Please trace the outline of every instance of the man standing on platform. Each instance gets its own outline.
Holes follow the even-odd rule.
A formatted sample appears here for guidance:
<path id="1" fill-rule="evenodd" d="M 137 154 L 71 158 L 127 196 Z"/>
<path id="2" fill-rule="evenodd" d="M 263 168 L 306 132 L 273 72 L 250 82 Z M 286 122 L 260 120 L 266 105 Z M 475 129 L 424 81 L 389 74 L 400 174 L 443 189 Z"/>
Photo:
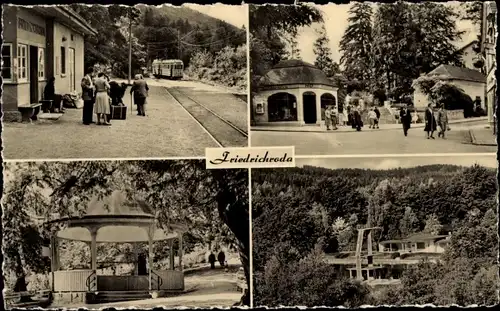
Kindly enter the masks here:
<path id="1" fill-rule="evenodd" d="M 137 115 L 142 116 L 146 116 L 145 111 L 146 103 L 146 99 L 148 95 L 149 88 L 146 82 L 142 77 L 142 76 L 138 74 L 139 75 L 135 75 L 135 80 L 129 93 L 133 94 L 134 102 L 137 106 Z"/>
<path id="2" fill-rule="evenodd" d="M 83 109 L 83 115 L 82 120 L 84 125 L 90 125 L 93 121 L 93 109 L 95 96 L 95 88 L 93 82 L 93 67 L 88 67 L 86 74 L 83 78 L 81 82 L 82 92 L 82 98 L 84 102 Z"/>

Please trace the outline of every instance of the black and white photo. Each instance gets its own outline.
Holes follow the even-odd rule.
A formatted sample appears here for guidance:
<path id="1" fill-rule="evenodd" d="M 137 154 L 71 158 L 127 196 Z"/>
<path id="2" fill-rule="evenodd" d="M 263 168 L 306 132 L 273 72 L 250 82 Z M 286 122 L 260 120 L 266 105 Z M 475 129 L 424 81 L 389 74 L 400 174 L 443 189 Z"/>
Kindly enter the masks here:
<path id="1" fill-rule="evenodd" d="M 351 2 L 347 4 L 333 4 L 319 5 L 308 3 L 291 6 L 265 6 L 249 5 L 249 15 L 251 74 L 251 146 L 295 145 L 297 155 L 375 154 L 454 153 L 480 153 L 496 151 L 495 86 L 495 46 L 497 30 L 494 22 L 496 7 L 494 2 L 426 2 L 419 3 L 398 1 L 394 3 Z"/>
<path id="2" fill-rule="evenodd" d="M 180 307 L 249 306 L 249 247 L 248 170 L 206 170 L 202 160 L 162 161 L 9 162 L 5 166 L 5 185 L 3 199 L 2 236 L 4 298 L 6 308 L 99 308 L 104 307 L 127 308 Z"/>
<path id="3" fill-rule="evenodd" d="M 2 72 L 3 84 L 2 105 L 4 113 L 3 124 L 4 159 L 28 159 L 162 158 L 167 157 L 202 157 L 206 147 L 246 147 L 248 135 L 247 74 L 247 37 L 248 15 L 246 6 L 217 5 L 149 6 L 98 5 L 70 4 L 71 5 L 34 6 L 2 5 L 3 19 Z"/>
<path id="4" fill-rule="evenodd" d="M 457 157 L 362 157 L 338 159 L 296 159 L 297 169 L 252 169 L 252 207 L 254 295 L 254 306 L 334 306 L 357 307 L 364 305 L 426 305 L 447 306 L 494 305 L 498 303 L 498 248 L 496 155 Z"/>

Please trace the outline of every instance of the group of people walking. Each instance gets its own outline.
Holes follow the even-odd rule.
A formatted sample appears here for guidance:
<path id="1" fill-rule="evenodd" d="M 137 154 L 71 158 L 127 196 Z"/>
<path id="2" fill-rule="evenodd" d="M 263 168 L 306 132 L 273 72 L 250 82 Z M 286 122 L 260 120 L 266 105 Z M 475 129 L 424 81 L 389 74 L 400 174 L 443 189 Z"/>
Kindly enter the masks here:
<path id="1" fill-rule="evenodd" d="M 226 265 L 225 254 L 222 250 L 218 253 L 217 258 L 217 260 L 215 254 L 212 251 L 210 254 L 208 260 L 211 266 L 211 269 L 215 269 L 215 265 L 216 261 L 218 261 L 221 267 L 225 267 Z"/>
<path id="2" fill-rule="evenodd" d="M 110 99 L 109 95 L 111 88 L 109 78 L 102 72 L 98 73 L 96 78 L 94 75 L 94 68 L 88 68 L 86 74 L 81 81 L 82 93 L 82 98 L 84 102 L 82 120 L 84 125 L 89 125 L 94 123 L 93 118 L 94 112 L 97 116 L 97 125 L 110 125 L 111 113 Z M 146 82 L 142 77 L 142 75 L 136 75 L 135 80 L 130 91 L 134 98 L 134 102 L 137 106 L 137 114 L 141 116 L 146 116 L 145 107 L 149 88 Z"/>
<path id="3" fill-rule="evenodd" d="M 361 108 L 358 106 L 353 108 L 349 105 L 343 107 L 343 111 L 339 113 L 337 119 L 337 114 L 332 106 L 328 106 L 325 110 L 325 123 L 327 130 L 331 130 L 336 130 L 338 129 L 337 125 L 346 126 L 350 126 L 357 131 L 361 131 L 361 130 L 364 125 L 363 121 Z M 369 127 L 371 129 L 379 129 L 380 112 L 377 107 L 373 107 L 368 111 Z"/>
<path id="4" fill-rule="evenodd" d="M 445 138 L 446 132 L 450 130 L 447 112 L 443 105 L 439 105 L 437 112 L 434 111 L 432 104 L 428 104 L 428 106 L 425 111 L 424 117 L 425 125 L 424 130 L 426 134 L 427 139 L 435 139 L 434 134 L 435 131 L 438 131 L 438 137 Z M 400 109 L 400 120 L 402 124 L 403 128 L 403 132 L 406 137 L 411 126 L 412 120 L 412 116 L 410 111 L 406 105 Z"/>

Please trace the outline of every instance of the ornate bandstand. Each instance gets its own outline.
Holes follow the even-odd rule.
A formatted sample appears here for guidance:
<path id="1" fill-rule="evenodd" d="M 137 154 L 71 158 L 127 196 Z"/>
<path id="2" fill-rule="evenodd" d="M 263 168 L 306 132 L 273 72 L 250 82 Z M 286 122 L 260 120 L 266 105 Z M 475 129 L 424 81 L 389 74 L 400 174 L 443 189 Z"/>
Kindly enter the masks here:
<path id="1" fill-rule="evenodd" d="M 91 201 L 84 216 L 60 218 L 52 221 L 48 224 L 57 227 L 51 239 L 51 264 L 52 292 L 57 293 L 85 293 L 86 301 L 92 304 L 101 292 L 110 293 L 126 292 L 146 293 L 151 297 L 166 292 L 180 292 L 184 290 L 184 275 L 182 265 L 182 235 L 188 230 L 185 225 L 177 223 L 170 223 L 166 226 L 160 226 L 154 214 L 144 201 L 136 200 L 127 200 L 122 192 L 115 191 L 111 196 L 101 200 L 96 198 Z M 107 275 L 99 271 L 97 259 L 97 245 L 103 243 L 128 243 L 132 245 L 134 250 L 134 270 L 127 275 Z M 61 240 L 86 242 L 89 247 L 91 260 L 90 269 L 62 270 L 60 262 L 59 249 L 59 244 Z M 169 269 L 163 270 L 153 270 L 153 248 L 154 242 L 165 241 L 169 244 L 170 252 L 169 258 L 170 262 Z M 148 265 L 141 269 L 139 261 L 139 253 L 140 245 L 148 244 Z M 174 260 L 174 240 L 178 240 L 179 249 L 178 254 L 178 266 Z"/>

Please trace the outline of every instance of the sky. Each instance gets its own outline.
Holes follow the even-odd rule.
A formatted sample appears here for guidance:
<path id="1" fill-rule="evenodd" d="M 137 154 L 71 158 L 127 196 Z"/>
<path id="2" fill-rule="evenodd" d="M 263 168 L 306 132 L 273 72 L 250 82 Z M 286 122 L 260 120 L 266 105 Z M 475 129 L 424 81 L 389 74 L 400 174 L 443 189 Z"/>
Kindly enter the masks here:
<path id="1" fill-rule="evenodd" d="M 211 5 L 187 4 L 184 5 L 190 8 L 215 18 L 222 20 L 235 26 L 240 28 L 244 25 L 248 30 L 248 14 L 247 5 L 227 5 L 218 3 Z"/>
<path id="2" fill-rule="evenodd" d="M 323 14 L 326 28 L 330 41 L 330 45 L 333 60 L 338 63 L 340 59 L 339 47 L 339 43 L 344 33 L 347 26 L 347 20 L 349 16 L 348 10 L 352 4 L 328 4 L 326 5 L 316 5 Z M 313 50 L 313 44 L 317 37 L 315 29 L 318 25 L 312 25 L 314 26 L 302 28 L 299 32 L 297 40 L 301 53 L 302 59 L 307 62 L 314 63 L 315 57 Z M 476 34 L 472 31 L 473 27 L 471 22 L 458 21 L 457 28 L 467 32 L 457 44 L 460 47 L 464 46 L 472 41 L 476 39 Z M 449 2 L 445 4 L 458 8 L 459 2 Z"/>
<path id="3" fill-rule="evenodd" d="M 439 156 L 399 157 L 377 158 L 336 158 L 324 159 L 326 158 L 295 159 L 297 167 L 301 167 L 307 165 L 327 168 L 331 169 L 348 168 L 373 169 L 378 170 L 382 170 L 398 168 L 409 168 L 419 166 L 441 164 L 465 166 L 469 167 L 476 164 L 495 169 L 497 165 L 496 155 L 487 156 L 481 155 L 475 155 L 473 156 Z"/>

